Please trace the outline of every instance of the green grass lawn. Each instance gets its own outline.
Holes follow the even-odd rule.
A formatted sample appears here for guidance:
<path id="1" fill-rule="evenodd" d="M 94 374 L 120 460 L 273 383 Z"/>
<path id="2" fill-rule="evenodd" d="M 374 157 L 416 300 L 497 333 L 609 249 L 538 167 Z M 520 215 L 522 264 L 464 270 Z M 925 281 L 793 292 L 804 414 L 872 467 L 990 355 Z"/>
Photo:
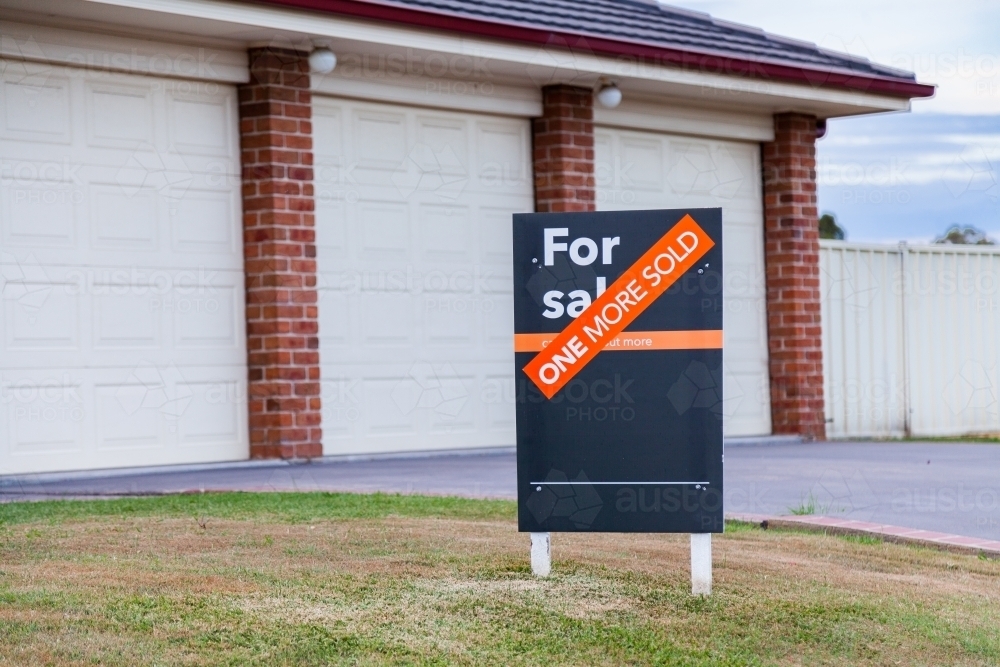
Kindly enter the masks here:
<path id="1" fill-rule="evenodd" d="M 0 665 L 248 665 L 406 664 L 477 665 L 910 665 L 1000 665 L 1000 562 L 882 542 L 730 524 L 715 540 L 715 594 L 709 598 L 690 597 L 687 536 L 558 534 L 553 537 L 554 576 L 540 581 L 529 574 L 527 536 L 517 533 L 513 502 L 388 495 L 230 493 L 119 500 L 0 504 Z"/>

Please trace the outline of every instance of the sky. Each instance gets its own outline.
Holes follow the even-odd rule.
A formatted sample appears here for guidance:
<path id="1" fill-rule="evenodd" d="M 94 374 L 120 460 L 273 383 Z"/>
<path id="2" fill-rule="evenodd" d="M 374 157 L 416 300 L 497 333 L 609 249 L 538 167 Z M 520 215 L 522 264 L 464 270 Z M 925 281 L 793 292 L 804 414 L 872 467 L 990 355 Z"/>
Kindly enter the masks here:
<path id="1" fill-rule="evenodd" d="M 833 213 L 852 241 L 929 243 L 952 225 L 976 226 L 1000 243 L 1000 0 L 908 0 L 833 0 L 666 0 L 669 4 L 707 13 L 716 18 L 761 28 L 768 32 L 805 41 L 915 73 L 918 81 L 938 85 L 934 99 L 913 101 L 911 113 L 897 113 L 829 121 L 827 135 L 817 143 L 819 210 Z"/>

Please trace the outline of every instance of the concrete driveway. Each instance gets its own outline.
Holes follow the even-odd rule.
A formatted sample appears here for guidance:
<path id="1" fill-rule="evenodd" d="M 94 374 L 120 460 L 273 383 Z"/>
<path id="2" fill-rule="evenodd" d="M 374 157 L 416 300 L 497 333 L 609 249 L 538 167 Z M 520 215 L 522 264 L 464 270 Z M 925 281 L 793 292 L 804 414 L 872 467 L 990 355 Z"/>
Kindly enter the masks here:
<path id="1" fill-rule="evenodd" d="M 725 489 L 727 513 L 783 514 L 812 507 L 813 513 L 991 539 L 1000 539 L 1000 445 L 990 444 L 853 442 L 849 443 L 730 445 L 726 448 Z M 418 493 L 511 498 L 516 494 L 515 457 L 510 449 L 490 452 L 379 458 L 372 460 L 323 459 L 306 464 L 256 462 L 66 475 L 0 477 L 0 500 L 166 493 L 208 490 L 311 490 Z"/>

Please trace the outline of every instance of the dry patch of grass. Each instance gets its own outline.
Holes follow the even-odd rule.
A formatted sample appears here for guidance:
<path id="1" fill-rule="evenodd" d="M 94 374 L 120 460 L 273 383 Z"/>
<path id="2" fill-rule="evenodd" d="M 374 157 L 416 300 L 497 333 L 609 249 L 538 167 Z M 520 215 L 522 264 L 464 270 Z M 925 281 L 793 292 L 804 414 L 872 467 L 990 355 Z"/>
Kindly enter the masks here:
<path id="1" fill-rule="evenodd" d="M 1000 563 L 918 548 L 793 532 L 765 531 L 737 524 L 715 540 L 715 594 L 706 600 L 689 596 L 687 536 L 570 534 L 554 535 L 554 577 L 538 581 L 529 574 L 527 536 L 516 533 L 513 504 L 440 498 L 314 494 L 222 494 L 203 497 L 0 506 L 0 664 L 63 665 L 259 664 L 263 665 L 390 664 L 537 665 L 705 664 L 1000 665 Z"/>

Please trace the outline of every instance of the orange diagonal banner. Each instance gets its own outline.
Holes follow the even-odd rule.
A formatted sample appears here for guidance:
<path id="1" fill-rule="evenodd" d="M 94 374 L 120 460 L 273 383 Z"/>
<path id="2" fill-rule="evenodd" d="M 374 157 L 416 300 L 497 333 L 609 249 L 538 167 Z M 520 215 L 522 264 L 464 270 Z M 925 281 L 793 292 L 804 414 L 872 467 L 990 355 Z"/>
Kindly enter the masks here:
<path id="1" fill-rule="evenodd" d="M 523 369 L 546 397 L 551 398 L 606 346 L 715 245 L 709 236 L 690 215 L 686 215 L 661 238 L 582 313 L 560 333 L 536 356 Z"/>

